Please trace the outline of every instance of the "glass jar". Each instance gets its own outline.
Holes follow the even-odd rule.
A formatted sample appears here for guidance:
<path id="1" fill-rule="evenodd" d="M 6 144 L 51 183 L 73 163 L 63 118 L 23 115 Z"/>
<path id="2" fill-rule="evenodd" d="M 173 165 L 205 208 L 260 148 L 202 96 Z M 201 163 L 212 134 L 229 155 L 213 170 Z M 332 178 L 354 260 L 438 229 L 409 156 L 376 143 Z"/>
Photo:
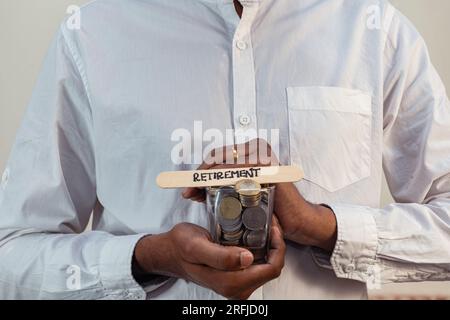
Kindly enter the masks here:
<path id="1" fill-rule="evenodd" d="M 207 199 L 206 198 L 208 214 L 211 216 L 210 231 L 216 243 L 226 246 L 237 246 L 245 248 L 252 252 L 254 256 L 254 263 L 258 264 L 267 262 L 267 254 L 269 249 L 271 224 L 274 205 L 275 185 L 261 185 L 251 180 L 243 180 L 233 186 L 219 187 L 210 187 L 206 189 Z"/>

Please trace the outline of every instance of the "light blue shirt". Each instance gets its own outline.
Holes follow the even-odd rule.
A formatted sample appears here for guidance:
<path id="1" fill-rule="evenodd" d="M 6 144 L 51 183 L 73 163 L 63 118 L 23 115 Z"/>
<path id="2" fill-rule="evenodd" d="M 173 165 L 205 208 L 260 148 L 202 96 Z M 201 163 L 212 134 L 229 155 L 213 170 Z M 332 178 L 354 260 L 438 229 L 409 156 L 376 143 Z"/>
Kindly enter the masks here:
<path id="1" fill-rule="evenodd" d="M 0 190 L 0 298 L 86 299 L 221 298 L 211 291 L 177 278 L 142 288 L 131 276 L 131 260 L 135 244 L 144 235 L 166 232 L 176 224 L 185 221 L 207 226 L 205 205 L 182 200 L 179 190 L 160 190 L 154 182 L 159 172 L 192 169 L 198 165 L 175 164 L 171 161 L 172 133 L 179 128 L 193 130 L 195 121 L 201 121 L 204 129 L 280 129 L 279 158 L 282 163 L 302 166 L 307 177 L 296 186 L 309 201 L 331 205 L 338 220 L 338 240 L 332 258 L 309 248 L 288 243 L 285 267 L 280 277 L 257 290 L 251 298 L 365 298 L 367 285 L 395 281 L 450 280 L 450 105 L 443 85 L 429 59 L 424 41 L 410 23 L 385 1 L 276 0 L 244 1 L 244 14 L 240 21 L 231 0 L 98 0 L 81 9 L 81 30 L 70 30 L 64 22 L 51 47 L 5 171 Z M 397 203 L 379 210 L 383 168 Z M 82 233 L 93 211 L 93 232 Z M 371 15 L 380 13 L 378 25 Z"/>

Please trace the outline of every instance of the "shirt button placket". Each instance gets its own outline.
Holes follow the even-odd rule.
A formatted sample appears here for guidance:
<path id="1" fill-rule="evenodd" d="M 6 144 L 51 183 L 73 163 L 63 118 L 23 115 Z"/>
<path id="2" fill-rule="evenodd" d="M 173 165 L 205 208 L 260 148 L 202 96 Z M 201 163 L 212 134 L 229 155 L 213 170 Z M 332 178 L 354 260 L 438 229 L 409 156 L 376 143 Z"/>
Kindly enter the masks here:
<path id="1" fill-rule="evenodd" d="M 251 34 L 251 27 L 259 6 L 259 2 L 247 2 L 243 1 L 244 8 L 244 12 L 235 33 L 233 41 L 233 78 L 234 108 L 233 112 L 234 116 L 234 126 L 236 130 L 236 143 L 241 143 L 257 137 L 256 97 L 256 78 L 255 74 L 253 50 Z"/>

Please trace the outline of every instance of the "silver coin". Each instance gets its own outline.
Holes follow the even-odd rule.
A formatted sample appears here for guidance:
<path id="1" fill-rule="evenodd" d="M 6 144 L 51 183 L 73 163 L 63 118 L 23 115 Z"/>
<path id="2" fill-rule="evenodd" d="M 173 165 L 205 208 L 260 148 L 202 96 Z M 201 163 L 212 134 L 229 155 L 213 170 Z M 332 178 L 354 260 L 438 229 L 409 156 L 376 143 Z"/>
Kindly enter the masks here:
<path id="1" fill-rule="evenodd" d="M 242 219 L 242 215 L 239 215 L 237 218 L 233 219 L 227 219 L 223 217 L 223 216 L 219 214 L 217 217 L 218 220 L 221 225 L 228 226 L 232 226 L 236 225 L 240 223 Z"/>
<path id="2" fill-rule="evenodd" d="M 246 196 L 240 195 L 239 198 L 243 207 L 247 207 L 247 208 L 251 207 L 255 207 L 258 206 L 261 200 L 261 194 L 259 194 L 255 196 Z"/>
<path id="3" fill-rule="evenodd" d="M 231 196 L 236 198 L 237 200 L 239 197 L 239 195 L 235 192 L 234 188 L 230 187 L 219 187 L 221 188 L 216 188 L 214 199 L 214 203 L 212 203 L 214 207 L 216 212 L 219 210 L 219 207 L 222 200 L 223 199 Z"/>
<path id="4" fill-rule="evenodd" d="M 264 229 L 266 225 L 267 219 L 266 211 L 260 207 L 253 207 L 251 208 L 247 208 L 244 212 L 242 216 L 242 220 L 244 225 L 247 229 L 256 231 L 257 230 L 262 230 Z"/>
<path id="5" fill-rule="evenodd" d="M 242 206 L 237 198 L 227 195 L 220 199 L 218 210 L 218 215 L 217 219 L 222 228 L 223 232 L 227 232 L 232 233 L 238 231 L 242 228 Z"/>
<path id="6" fill-rule="evenodd" d="M 253 180 L 247 179 L 243 180 L 241 180 L 236 183 L 235 188 L 236 192 L 240 195 L 247 196 L 257 196 L 261 191 L 261 185 L 257 182 Z"/>
<path id="7" fill-rule="evenodd" d="M 220 202 L 220 200 L 226 197 L 231 196 L 238 198 L 239 196 L 233 187 L 225 186 L 227 187 L 224 187 L 216 188 L 215 195 L 216 200 Z"/>
<path id="8" fill-rule="evenodd" d="M 224 234 L 222 238 L 224 242 L 225 241 L 230 242 L 240 241 L 242 237 L 243 236 L 235 236 L 231 237 L 226 234 Z"/>
<path id="9" fill-rule="evenodd" d="M 221 245 L 226 246 L 239 246 L 240 244 L 240 240 L 232 241 L 226 241 L 222 240 L 220 243 Z"/>
<path id="10" fill-rule="evenodd" d="M 253 180 L 249 179 L 244 179 L 246 180 L 241 180 L 236 183 L 235 189 L 239 196 L 241 202 L 244 207 L 254 207 L 258 205 L 260 201 L 261 197 L 261 185 L 257 182 Z"/>
<path id="11" fill-rule="evenodd" d="M 235 220 L 239 218 L 241 214 L 242 210 L 242 206 L 239 200 L 234 197 L 230 196 L 229 196 L 222 198 L 219 204 L 219 209 L 218 211 L 221 216 L 225 220 Z"/>
<path id="12" fill-rule="evenodd" d="M 266 230 L 262 230 L 254 231 L 248 230 L 244 233 L 243 238 L 244 243 L 247 247 L 254 248 L 260 248 L 265 246 L 266 244 L 267 235 L 265 231 Z"/>
<path id="13" fill-rule="evenodd" d="M 224 224 L 220 224 L 220 221 L 219 223 L 221 227 L 223 232 L 226 233 L 233 233 L 237 232 L 242 229 L 243 224 L 241 219 L 235 224 L 230 225 Z"/>
<path id="14" fill-rule="evenodd" d="M 242 216 L 240 215 L 235 219 L 231 219 L 233 220 L 223 218 L 223 216 L 219 215 L 217 218 L 217 220 L 222 227 L 228 230 L 232 229 L 236 229 L 238 226 L 242 224 Z"/>
<path id="15" fill-rule="evenodd" d="M 229 241 L 237 241 L 241 239 L 243 235 L 244 232 L 243 229 L 241 229 L 236 232 L 232 233 L 223 233 L 222 237 L 223 237 L 224 240 Z"/>

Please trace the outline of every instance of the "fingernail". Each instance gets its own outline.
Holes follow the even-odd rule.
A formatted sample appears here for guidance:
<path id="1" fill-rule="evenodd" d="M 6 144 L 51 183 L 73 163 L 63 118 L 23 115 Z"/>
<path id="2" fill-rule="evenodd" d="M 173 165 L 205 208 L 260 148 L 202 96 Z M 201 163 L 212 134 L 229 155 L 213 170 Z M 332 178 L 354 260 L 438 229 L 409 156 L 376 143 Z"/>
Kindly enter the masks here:
<path id="1" fill-rule="evenodd" d="M 245 268 L 249 266 L 253 263 L 253 254 L 248 251 L 242 251 L 240 255 L 240 261 L 241 267 Z"/>
<path id="2" fill-rule="evenodd" d="M 188 190 L 186 189 L 182 192 L 182 195 L 185 199 L 187 196 Z"/>

